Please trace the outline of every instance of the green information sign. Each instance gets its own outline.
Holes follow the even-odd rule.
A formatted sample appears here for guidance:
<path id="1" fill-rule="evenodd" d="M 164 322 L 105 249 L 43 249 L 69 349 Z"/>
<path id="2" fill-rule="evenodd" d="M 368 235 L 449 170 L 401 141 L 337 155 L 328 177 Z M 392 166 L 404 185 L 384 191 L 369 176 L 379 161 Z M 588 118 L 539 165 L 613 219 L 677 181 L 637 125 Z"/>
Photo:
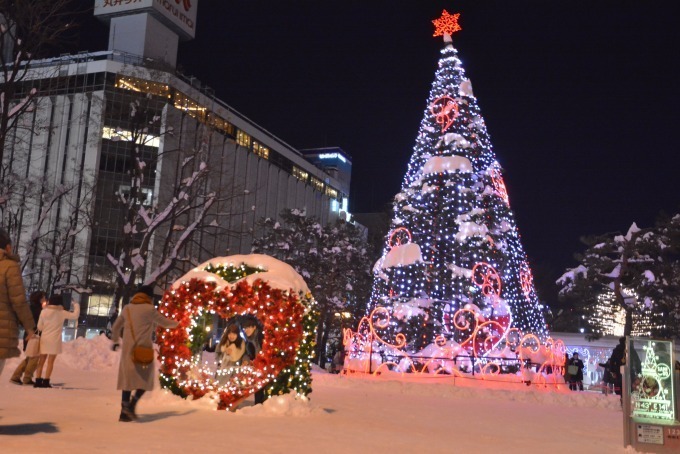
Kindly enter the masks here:
<path id="1" fill-rule="evenodd" d="M 654 340 L 635 338 L 629 338 L 629 347 L 630 392 L 631 412 L 633 417 L 642 418 L 649 420 L 666 421 L 676 421 L 676 413 L 673 383 L 673 366 L 675 362 L 673 356 L 673 345 L 671 341 Z"/>

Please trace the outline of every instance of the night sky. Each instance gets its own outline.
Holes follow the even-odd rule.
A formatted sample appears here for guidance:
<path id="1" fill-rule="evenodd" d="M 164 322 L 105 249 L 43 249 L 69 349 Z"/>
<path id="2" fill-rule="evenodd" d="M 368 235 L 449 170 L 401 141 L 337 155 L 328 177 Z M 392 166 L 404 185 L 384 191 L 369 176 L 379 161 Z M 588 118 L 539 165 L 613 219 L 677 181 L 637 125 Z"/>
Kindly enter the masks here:
<path id="1" fill-rule="evenodd" d="M 462 31 L 452 37 L 487 124 L 497 158 L 501 165 L 520 233 L 535 274 L 555 278 L 575 263 L 572 253 L 582 250 L 579 236 L 626 230 L 634 220 L 640 227 L 652 225 L 659 211 L 680 211 L 677 183 L 680 160 L 676 134 L 680 99 L 680 28 L 677 24 L 676 1 L 623 0 L 551 1 L 465 0 L 354 0 L 332 1 L 199 0 L 196 40 L 181 45 L 179 59 L 181 70 L 215 89 L 217 97 L 296 148 L 340 146 L 354 158 L 350 212 L 381 211 L 400 187 L 426 105 L 443 40 L 433 37 L 432 21 L 446 8 L 451 14 L 460 12 Z M 87 15 L 82 16 L 81 51 L 106 49 L 107 27 Z"/>

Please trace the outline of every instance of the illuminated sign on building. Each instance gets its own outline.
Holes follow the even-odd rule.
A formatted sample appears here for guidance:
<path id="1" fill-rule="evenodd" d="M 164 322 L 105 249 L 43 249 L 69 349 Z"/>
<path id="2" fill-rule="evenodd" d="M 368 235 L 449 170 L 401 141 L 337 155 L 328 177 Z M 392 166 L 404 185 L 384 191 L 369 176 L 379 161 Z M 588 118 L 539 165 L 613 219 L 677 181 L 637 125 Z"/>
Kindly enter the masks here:
<path id="1" fill-rule="evenodd" d="M 321 153 L 323 154 L 319 154 L 319 159 L 338 159 L 342 162 L 347 162 L 346 158 L 340 154 L 338 153 Z"/>
<path id="2" fill-rule="evenodd" d="M 197 13 L 197 6 L 198 0 L 95 0 L 94 16 L 116 16 L 138 12 L 148 12 L 153 14 L 163 20 L 167 25 L 172 27 L 185 38 L 194 38 Z"/>

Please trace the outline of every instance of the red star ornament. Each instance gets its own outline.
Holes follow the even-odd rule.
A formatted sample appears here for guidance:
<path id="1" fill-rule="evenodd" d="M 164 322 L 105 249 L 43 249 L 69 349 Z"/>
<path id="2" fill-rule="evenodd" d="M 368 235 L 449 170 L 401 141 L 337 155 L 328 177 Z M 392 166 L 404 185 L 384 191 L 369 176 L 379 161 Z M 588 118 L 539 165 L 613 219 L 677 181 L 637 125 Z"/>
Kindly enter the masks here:
<path id="1" fill-rule="evenodd" d="M 435 27 L 434 37 L 446 35 L 451 35 L 455 32 L 462 30 L 462 29 L 458 23 L 458 21 L 460 14 L 451 15 L 444 9 L 441 17 L 432 21 Z"/>

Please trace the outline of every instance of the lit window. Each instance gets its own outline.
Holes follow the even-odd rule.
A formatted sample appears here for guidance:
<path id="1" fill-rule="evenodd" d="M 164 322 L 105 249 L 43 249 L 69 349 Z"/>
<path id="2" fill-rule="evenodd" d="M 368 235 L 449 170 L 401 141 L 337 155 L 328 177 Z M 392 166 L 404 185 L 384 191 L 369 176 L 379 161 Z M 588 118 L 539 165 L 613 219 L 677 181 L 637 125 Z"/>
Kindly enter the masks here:
<path id="1" fill-rule="evenodd" d="M 237 143 L 241 146 L 248 148 L 250 148 L 251 144 L 251 137 L 247 134 L 244 132 L 238 129 L 237 134 Z"/>
<path id="2" fill-rule="evenodd" d="M 119 75 L 116 80 L 115 87 L 127 90 L 169 98 L 170 96 L 170 90 L 168 85 L 152 81 L 125 76 L 121 76 Z"/>
<path id="3" fill-rule="evenodd" d="M 262 145 L 255 141 L 253 141 L 253 145 L 252 148 L 254 153 L 261 157 L 265 159 L 268 159 L 269 155 L 269 148 L 266 147 Z"/>
<path id="4" fill-rule="evenodd" d="M 304 182 L 307 182 L 308 177 L 308 173 L 297 167 L 293 166 L 293 170 L 292 173 L 295 177 Z"/>
<path id="5" fill-rule="evenodd" d="M 174 107 L 180 110 L 184 111 L 191 116 L 200 120 L 204 120 L 206 113 L 207 109 L 188 97 L 183 94 L 179 92 L 175 92 Z"/>
<path id="6" fill-rule="evenodd" d="M 88 299 L 87 315 L 93 316 L 108 317 L 110 313 L 113 303 L 113 295 L 95 294 L 91 294 Z"/>
<path id="7" fill-rule="evenodd" d="M 133 135 L 131 131 L 119 129 L 115 129 L 110 127 L 104 127 L 102 130 L 102 138 L 114 141 L 133 141 Z M 160 144 L 160 137 L 147 134 L 138 134 L 135 142 L 141 145 L 150 147 L 159 148 Z"/>
<path id="8" fill-rule="evenodd" d="M 310 182 L 313 188 L 320 192 L 324 192 L 324 183 L 320 180 L 312 176 L 310 179 Z"/>
<path id="9" fill-rule="evenodd" d="M 325 194 L 329 197 L 333 199 L 337 199 L 338 197 L 338 191 L 329 186 L 326 186 L 325 190 Z"/>
<path id="10" fill-rule="evenodd" d="M 140 193 L 139 198 L 142 205 L 147 206 L 151 206 L 153 198 L 153 191 L 149 188 L 140 188 Z M 130 196 L 131 188 L 129 185 L 120 185 L 117 194 L 125 196 L 126 198 Z"/>

